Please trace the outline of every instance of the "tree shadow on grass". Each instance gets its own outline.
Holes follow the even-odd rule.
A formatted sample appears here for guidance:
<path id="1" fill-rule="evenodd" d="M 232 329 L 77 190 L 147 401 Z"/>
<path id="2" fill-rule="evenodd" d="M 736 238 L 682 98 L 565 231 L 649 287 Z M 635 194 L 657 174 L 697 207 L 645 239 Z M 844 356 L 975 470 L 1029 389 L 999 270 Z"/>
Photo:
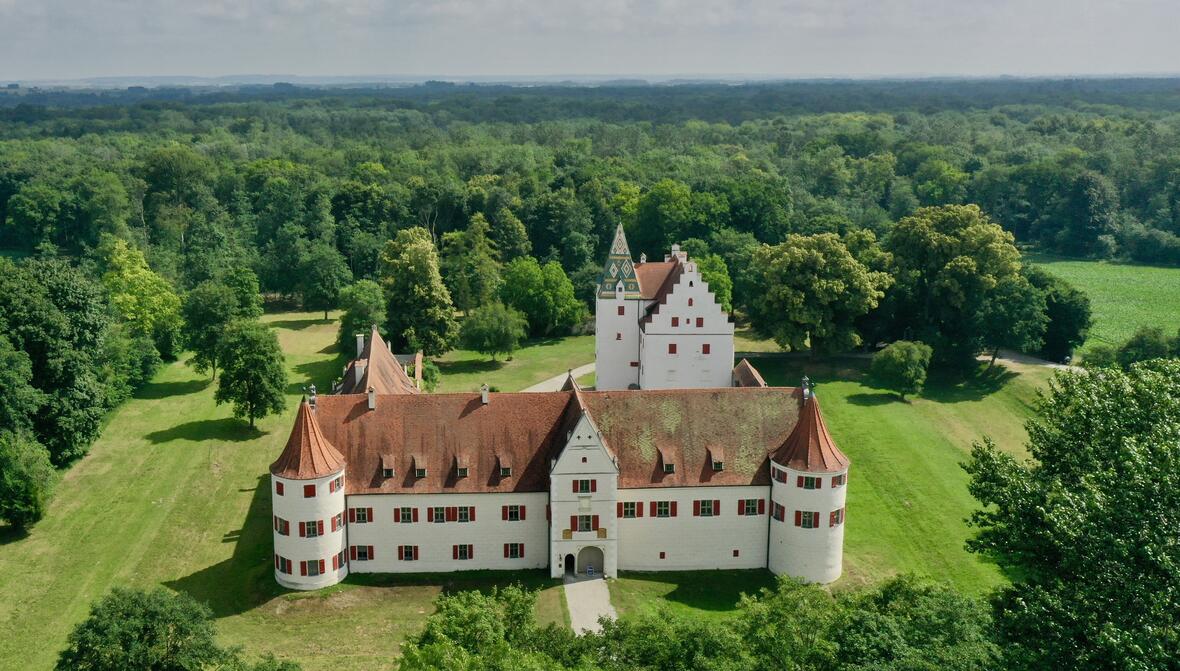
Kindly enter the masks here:
<path id="1" fill-rule="evenodd" d="M 317 360 L 295 366 L 287 389 L 288 393 L 294 394 L 303 392 L 304 387 L 315 383 L 318 394 L 330 394 L 332 382 L 340 376 L 342 369 L 341 361 L 337 359 Z"/>
<path id="2" fill-rule="evenodd" d="M 0 546 L 25 539 L 29 534 L 27 529 L 4 524 L 0 526 Z"/>
<path id="3" fill-rule="evenodd" d="M 187 576 L 164 583 L 170 588 L 189 595 L 198 601 L 207 604 L 217 618 L 236 615 L 250 610 L 287 591 L 273 579 L 273 543 L 271 525 L 270 478 L 266 474 L 259 476 L 246 517 L 240 529 L 226 530 L 221 542 L 235 544 L 234 551 L 229 559 L 199 570 Z"/>
<path id="4" fill-rule="evenodd" d="M 168 429 L 157 431 L 148 434 L 144 437 L 154 444 L 159 444 L 179 440 L 197 442 L 209 440 L 214 440 L 230 442 L 241 442 L 255 439 L 264 434 L 256 428 L 251 428 L 245 421 L 233 418 L 198 420 L 179 424 Z"/>
<path id="5" fill-rule="evenodd" d="M 847 400 L 850 404 L 867 407 L 886 405 L 897 402 L 898 403 L 903 402 L 895 393 L 879 392 L 877 393 L 857 393 L 847 396 Z"/>
<path id="6" fill-rule="evenodd" d="M 436 363 L 443 375 L 487 373 L 498 371 L 506 365 L 506 362 L 502 360 L 478 359 L 479 360 L 466 360 L 450 362 L 440 361 Z"/>
<path id="7" fill-rule="evenodd" d="M 269 322 L 269 325 L 274 328 L 280 328 L 290 330 L 302 330 L 312 326 L 330 323 L 318 317 L 313 319 L 280 320 Z"/>
<path id="8" fill-rule="evenodd" d="M 620 577 L 634 581 L 650 581 L 665 584 L 671 584 L 675 587 L 662 598 L 666 600 L 699 610 L 721 612 L 735 610 L 742 594 L 755 594 L 762 588 L 772 588 L 776 581 L 775 576 L 765 569 L 750 569 L 748 570 L 684 571 L 653 573 L 637 572 L 624 572 Z"/>
<path id="9" fill-rule="evenodd" d="M 198 380 L 177 381 L 169 382 L 151 382 L 143 386 L 133 394 L 133 398 L 155 400 L 194 393 L 204 390 L 213 382 L 208 379 Z"/>
<path id="10" fill-rule="evenodd" d="M 943 403 L 952 403 L 981 400 L 1000 390 L 1020 374 L 998 365 L 990 369 L 982 368 L 965 374 L 948 371 L 931 371 L 927 384 L 921 394 L 922 399 Z"/>

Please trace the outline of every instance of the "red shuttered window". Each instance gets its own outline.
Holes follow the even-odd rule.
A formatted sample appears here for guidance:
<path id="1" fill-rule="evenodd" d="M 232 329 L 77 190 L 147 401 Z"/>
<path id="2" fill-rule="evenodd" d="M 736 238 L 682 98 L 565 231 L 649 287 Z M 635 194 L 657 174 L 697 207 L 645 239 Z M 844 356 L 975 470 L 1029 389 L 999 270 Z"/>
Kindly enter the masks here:
<path id="1" fill-rule="evenodd" d="M 304 498 L 314 498 L 316 495 L 316 486 L 313 484 L 304 485 Z"/>
<path id="2" fill-rule="evenodd" d="M 702 327 L 704 326 L 704 322 L 703 317 L 697 317 L 696 320 L 696 326 L 698 327 Z"/>
<path id="3" fill-rule="evenodd" d="M 711 347 L 709 343 L 706 343 L 702 344 L 702 353 L 703 355 L 707 355 L 711 354 Z"/>
<path id="4" fill-rule="evenodd" d="M 679 325 L 679 318 L 677 317 L 672 317 L 671 320 L 671 326 L 674 327 L 678 327 Z"/>
<path id="5" fill-rule="evenodd" d="M 668 354 L 677 354 L 677 344 L 675 343 L 669 343 L 668 346 Z"/>
<path id="6" fill-rule="evenodd" d="M 275 484 L 275 491 L 277 495 L 282 496 L 284 495 L 284 483 L 276 481 Z"/>

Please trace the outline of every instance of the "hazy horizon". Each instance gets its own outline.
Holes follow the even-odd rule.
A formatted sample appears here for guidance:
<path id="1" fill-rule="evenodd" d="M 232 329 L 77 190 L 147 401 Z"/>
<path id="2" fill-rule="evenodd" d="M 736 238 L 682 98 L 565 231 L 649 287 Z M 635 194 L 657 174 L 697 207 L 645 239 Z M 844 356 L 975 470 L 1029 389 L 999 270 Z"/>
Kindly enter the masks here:
<path id="1" fill-rule="evenodd" d="M 524 0 L 410 0 L 398 4 L 369 0 L 266 0 L 252 3 L 222 0 L 188 3 L 177 0 L 95 0 L 91 2 L 0 0 L 0 20 L 7 37 L 0 45 L 0 80 L 63 81 L 103 78 L 303 77 L 361 81 L 437 77 L 462 80 L 501 79 L 709 78 L 752 79 L 969 77 L 1163 76 L 1177 72 L 1180 50 L 1173 28 L 1180 23 L 1180 4 L 1158 0 L 993 0 L 989 1 L 857 0 L 722 0 L 706 3 L 683 0 L 602 0 L 596 3 Z"/>

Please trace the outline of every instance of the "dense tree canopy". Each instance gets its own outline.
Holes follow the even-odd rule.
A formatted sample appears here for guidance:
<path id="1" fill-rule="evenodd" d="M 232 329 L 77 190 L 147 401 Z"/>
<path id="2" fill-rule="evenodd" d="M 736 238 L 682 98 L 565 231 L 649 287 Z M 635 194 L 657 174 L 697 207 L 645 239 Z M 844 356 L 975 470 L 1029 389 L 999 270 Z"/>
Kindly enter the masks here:
<path id="1" fill-rule="evenodd" d="M 439 355 L 450 349 L 458 330 L 450 294 L 441 277 L 437 251 L 426 228 L 417 227 L 399 231 L 395 239 L 387 243 L 381 253 L 382 283 L 386 298 L 386 330 L 395 351 L 421 350 L 429 356 Z"/>

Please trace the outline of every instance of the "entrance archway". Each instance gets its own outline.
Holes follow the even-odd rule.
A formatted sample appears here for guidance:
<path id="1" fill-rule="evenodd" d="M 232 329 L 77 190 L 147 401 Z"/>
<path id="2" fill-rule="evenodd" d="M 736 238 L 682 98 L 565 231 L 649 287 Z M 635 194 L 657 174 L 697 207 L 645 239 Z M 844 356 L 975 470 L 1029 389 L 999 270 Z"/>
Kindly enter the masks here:
<path id="1" fill-rule="evenodd" d="M 566 554 L 564 561 L 564 570 L 566 574 L 573 575 L 575 571 L 575 559 L 573 554 Z"/>
<path id="2" fill-rule="evenodd" d="M 584 575 L 588 566 L 592 566 L 596 575 L 602 576 L 604 567 L 604 554 L 601 548 L 594 546 L 590 546 L 582 549 L 579 553 L 577 559 L 577 573 Z"/>

